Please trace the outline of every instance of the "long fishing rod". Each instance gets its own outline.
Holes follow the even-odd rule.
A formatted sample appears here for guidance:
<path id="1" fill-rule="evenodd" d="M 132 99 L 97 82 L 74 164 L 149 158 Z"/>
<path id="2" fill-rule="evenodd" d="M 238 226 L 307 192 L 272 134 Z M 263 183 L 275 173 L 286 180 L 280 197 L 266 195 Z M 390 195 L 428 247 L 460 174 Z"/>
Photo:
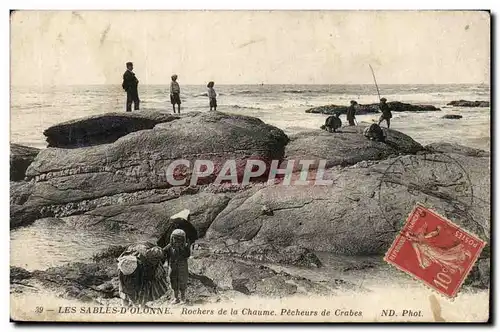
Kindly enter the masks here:
<path id="1" fill-rule="evenodd" d="M 371 65 L 369 63 L 369 66 L 371 70 L 374 81 L 377 89 L 379 100 L 380 100 L 381 96 L 380 98 L 380 94 L 377 82 L 375 76 L 374 71 Z"/>

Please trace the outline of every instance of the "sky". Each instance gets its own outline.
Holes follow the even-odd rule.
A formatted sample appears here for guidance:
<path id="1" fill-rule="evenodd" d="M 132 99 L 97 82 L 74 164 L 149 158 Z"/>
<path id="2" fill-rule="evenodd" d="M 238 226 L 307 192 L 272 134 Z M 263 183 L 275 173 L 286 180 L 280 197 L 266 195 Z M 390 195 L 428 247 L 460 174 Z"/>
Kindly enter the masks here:
<path id="1" fill-rule="evenodd" d="M 373 66 L 378 84 L 444 84 L 457 83 L 488 84 L 490 79 L 490 17 L 488 12 L 474 11 L 16 11 L 11 16 L 11 85 L 39 85 L 121 84 L 126 61 L 132 61 L 141 84 L 169 84 L 171 74 L 178 74 L 180 84 L 204 84 L 212 80 L 219 84 L 369 84 L 374 81 L 368 64 Z"/>

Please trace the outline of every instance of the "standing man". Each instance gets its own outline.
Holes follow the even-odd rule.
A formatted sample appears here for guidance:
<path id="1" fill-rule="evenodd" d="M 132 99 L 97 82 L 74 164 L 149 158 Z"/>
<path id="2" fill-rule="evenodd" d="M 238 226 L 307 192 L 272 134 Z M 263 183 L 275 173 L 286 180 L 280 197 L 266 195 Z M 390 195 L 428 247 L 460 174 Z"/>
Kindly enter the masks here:
<path id="1" fill-rule="evenodd" d="M 356 110 L 355 107 L 357 104 L 357 102 L 353 100 L 351 100 L 350 105 L 350 107 L 348 108 L 346 116 L 350 127 L 355 125 L 355 114 Z"/>
<path id="2" fill-rule="evenodd" d="M 177 103 L 178 107 L 178 113 L 180 114 L 181 101 L 180 98 L 180 87 L 178 82 L 177 81 L 178 76 L 175 74 L 171 76 L 170 95 L 171 103 L 173 107 L 173 111 L 175 115 L 175 106 Z"/>
<path id="3" fill-rule="evenodd" d="M 133 62 L 127 62 L 126 65 L 127 69 L 123 75 L 123 79 L 122 88 L 126 91 L 127 95 L 126 106 L 126 111 L 131 112 L 132 103 L 134 103 L 134 110 L 139 110 L 139 105 L 140 101 L 138 95 L 138 84 L 139 82 L 135 75 L 133 71 Z"/>
<path id="4" fill-rule="evenodd" d="M 386 102 L 388 100 L 385 98 L 381 98 L 380 101 L 380 106 L 379 106 L 382 113 L 382 114 L 379 119 L 378 125 L 380 126 L 381 122 L 385 120 L 387 123 L 387 128 L 391 127 L 390 126 L 390 119 L 392 118 L 392 114 Z"/>

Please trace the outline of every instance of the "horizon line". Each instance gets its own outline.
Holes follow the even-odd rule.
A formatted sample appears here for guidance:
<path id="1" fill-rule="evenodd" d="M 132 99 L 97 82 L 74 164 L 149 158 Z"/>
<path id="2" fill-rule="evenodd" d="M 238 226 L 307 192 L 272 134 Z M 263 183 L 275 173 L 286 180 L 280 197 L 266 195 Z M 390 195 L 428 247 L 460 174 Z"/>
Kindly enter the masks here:
<path id="1" fill-rule="evenodd" d="M 375 85 L 372 83 L 305 83 L 300 84 L 292 83 L 221 83 L 216 86 L 232 86 L 237 85 L 258 86 L 267 85 L 274 86 L 279 85 L 308 86 L 306 85 L 315 86 L 319 85 L 328 86 L 346 86 L 369 85 Z M 55 87 L 78 86 L 107 86 L 116 85 L 120 87 L 121 83 L 91 83 L 87 84 L 83 83 L 79 83 L 77 84 L 53 84 L 39 85 L 35 84 L 31 85 L 19 84 L 10 84 L 10 87 Z M 380 86 L 409 85 L 481 85 L 490 86 L 490 82 L 486 83 L 481 83 L 391 83 L 377 84 Z M 188 86 L 205 86 L 207 83 L 184 83 L 181 85 Z M 162 85 L 169 85 L 170 81 L 166 83 L 155 83 L 139 84 L 143 86 Z"/>

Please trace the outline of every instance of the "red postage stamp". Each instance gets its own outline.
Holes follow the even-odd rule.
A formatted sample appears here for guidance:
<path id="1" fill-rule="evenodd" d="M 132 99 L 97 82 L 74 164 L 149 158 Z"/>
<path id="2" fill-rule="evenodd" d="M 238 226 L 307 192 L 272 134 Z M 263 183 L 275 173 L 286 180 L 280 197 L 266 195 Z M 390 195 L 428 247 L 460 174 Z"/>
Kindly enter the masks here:
<path id="1" fill-rule="evenodd" d="M 389 263 L 417 278 L 440 293 L 450 298 L 454 298 L 480 254 L 486 243 L 476 236 L 469 233 L 445 218 L 418 203 L 411 213 L 402 229 L 385 255 L 384 260 Z"/>

